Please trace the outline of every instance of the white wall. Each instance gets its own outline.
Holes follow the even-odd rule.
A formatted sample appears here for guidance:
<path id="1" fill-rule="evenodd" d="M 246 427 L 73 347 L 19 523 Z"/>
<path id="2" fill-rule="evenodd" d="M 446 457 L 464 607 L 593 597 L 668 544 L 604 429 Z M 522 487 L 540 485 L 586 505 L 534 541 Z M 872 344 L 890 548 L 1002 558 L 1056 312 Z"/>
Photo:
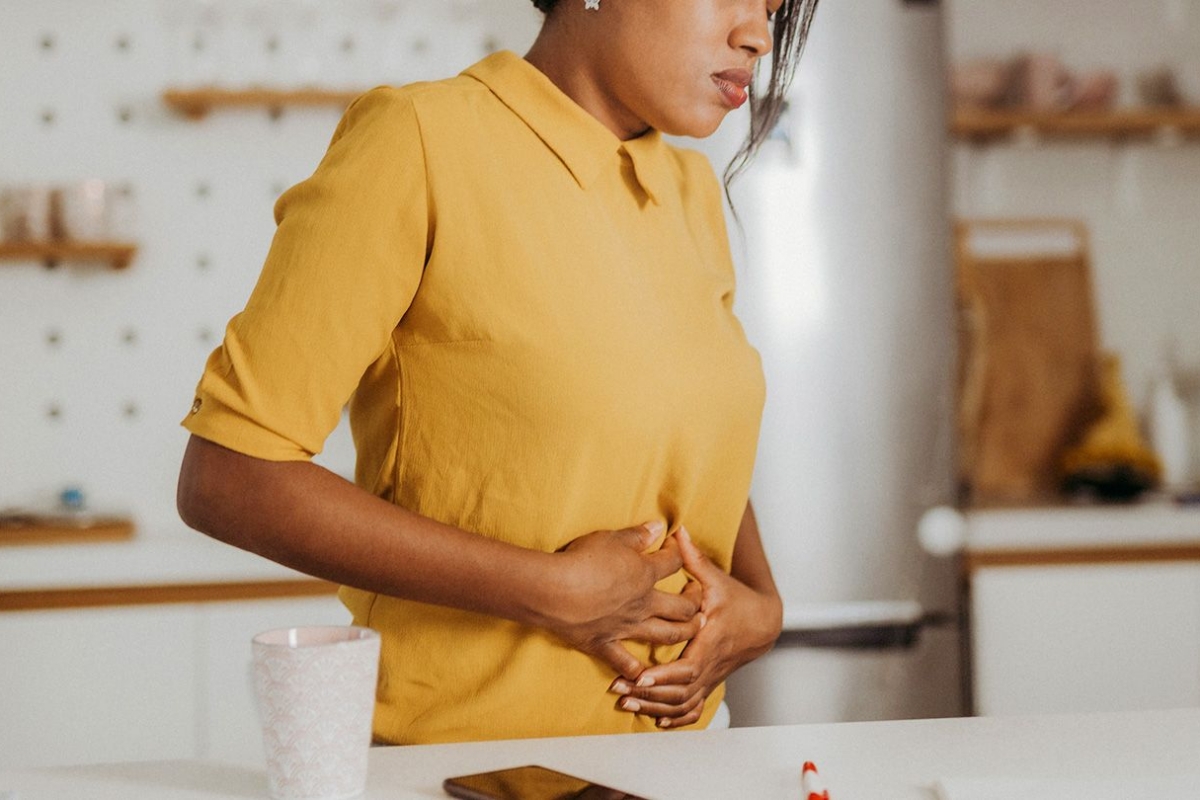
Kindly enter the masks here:
<path id="1" fill-rule="evenodd" d="M 83 487 L 95 511 L 118 510 L 133 514 L 143 537 L 181 533 L 174 505 L 174 487 L 186 434 L 180 427 L 207 355 L 250 292 L 273 233 L 272 205 L 277 195 L 314 169 L 341 114 L 337 109 L 289 110 L 277 121 L 261 110 L 219 112 L 197 124 L 172 114 L 159 99 L 164 88 L 217 81 L 233 86 L 266 80 L 292 86 L 292 76 L 316 70 L 327 84 L 364 87 L 453 74 L 498 46 L 523 52 L 536 33 L 541 17 L 527 0 L 377 2 L 121 0 L 0 0 L 0 109 L 0 185 L 103 179 L 131 184 L 137 202 L 132 231 L 142 250 L 128 272 L 64 266 L 52 271 L 30 264 L 0 263 L 0 509 L 51 504 L 68 483 Z M 331 468 L 350 475 L 353 456 L 343 425 L 322 458 Z M 400 12 L 386 24 L 370 15 L 381 7 L 398 7 Z M 195 12 L 205 7 L 218 14 L 215 24 L 198 24 Z M 278 56 L 271 57 L 263 43 L 272 32 L 279 37 Z M 307 7 L 314 17 L 303 31 L 295 24 Z M 322 55 L 316 64 L 297 55 L 301 49 Z M 251 12 L 274 8 L 285 13 L 253 18 Z M 200 53 L 190 47 L 198 34 L 208 40 Z"/>
<path id="2" fill-rule="evenodd" d="M 1144 405 L 1148 383 L 1168 337 L 1176 339 L 1185 371 L 1200 374 L 1200 220 L 1200 141 L 1173 147 L 1147 143 L 1112 144 L 1104 141 L 1021 146 L 1008 143 L 981 149 L 963 143 L 955 147 L 953 209 L 962 216 L 1067 216 L 1085 219 L 1093 236 L 1094 278 L 1102 344 L 1123 357 L 1127 382 L 1136 402 Z M 1025 50 L 1053 53 L 1073 70 L 1113 69 L 1122 81 L 1121 103 L 1136 104 L 1136 75 L 1164 65 L 1176 70 L 1192 105 L 1200 106 L 1200 3 L 1195 0 L 1078 0 L 1074 2 L 947 0 L 947 41 L 950 58 L 956 61 L 982 57 L 1009 57 Z"/>

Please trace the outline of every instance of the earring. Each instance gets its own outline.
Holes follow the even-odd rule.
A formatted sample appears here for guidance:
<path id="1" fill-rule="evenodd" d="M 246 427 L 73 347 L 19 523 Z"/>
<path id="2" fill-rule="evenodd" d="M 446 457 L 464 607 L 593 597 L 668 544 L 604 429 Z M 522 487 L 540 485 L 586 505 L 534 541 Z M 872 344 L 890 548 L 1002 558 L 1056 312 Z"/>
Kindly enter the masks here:
<path id="1" fill-rule="evenodd" d="M 585 0 L 585 10 L 598 11 L 600 6 L 600 0 Z"/>

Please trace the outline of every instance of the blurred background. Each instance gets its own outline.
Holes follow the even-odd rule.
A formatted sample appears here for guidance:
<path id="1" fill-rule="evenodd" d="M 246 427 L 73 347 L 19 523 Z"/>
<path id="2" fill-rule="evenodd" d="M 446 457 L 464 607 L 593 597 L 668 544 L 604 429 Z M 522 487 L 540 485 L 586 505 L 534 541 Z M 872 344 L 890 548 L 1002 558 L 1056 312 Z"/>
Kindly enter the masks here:
<path id="1" fill-rule="evenodd" d="M 787 608 L 780 646 L 730 682 L 735 725 L 1200 705 L 1200 512 L 1195 507 L 1200 430 L 1200 0 L 906 1 L 823 2 L 783 118 L 751 169 L 734 183 L 730 231 L 739 274 L 738 312 L 767 370 L 768 396 L 752 498 Z M 275 197 L 314 169 L 347 102 L 368 87 L 451 76 L 495 49 L 527 50 L 541 19 L 528 0 L 38 0 L 0 0 L 0 337 L 0 766 L 193 757 L 255 763 L 261 758 L 246 672 L 250 635 L 273 626 L 346 621 L 331 587 L 187 532 L 174 511 L 174 489 L 194 386 L 228 319 L 244 304 L 271 241 Z M 698 147 L 721 173 L 747 131 L 744 111 Z M 343 425 L 317 460 L 351 477 L 354 451 Z"/>

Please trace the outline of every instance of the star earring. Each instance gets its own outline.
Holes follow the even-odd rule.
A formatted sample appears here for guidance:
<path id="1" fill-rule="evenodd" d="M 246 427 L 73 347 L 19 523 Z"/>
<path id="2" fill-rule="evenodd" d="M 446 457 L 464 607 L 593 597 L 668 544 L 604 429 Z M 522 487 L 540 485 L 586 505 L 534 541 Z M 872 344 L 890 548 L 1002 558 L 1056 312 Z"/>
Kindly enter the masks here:
<path id="1" fill-rule="evenodd" d="M 599 11 L 600 6 L 600 0 L 585 0 L 585 10 Z"/>

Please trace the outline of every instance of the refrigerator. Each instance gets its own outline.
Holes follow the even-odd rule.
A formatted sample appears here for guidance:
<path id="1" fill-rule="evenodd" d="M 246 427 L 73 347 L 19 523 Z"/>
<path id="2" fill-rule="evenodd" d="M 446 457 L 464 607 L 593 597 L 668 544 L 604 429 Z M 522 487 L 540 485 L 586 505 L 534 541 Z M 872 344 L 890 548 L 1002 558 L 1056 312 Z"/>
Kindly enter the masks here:
<path id="1" fill-rule="evenodd" d="M 751 498 L 785 606 L 785 632 L 774 652 L 739 672 L 729 684 L 733 724 L 767 724 L 958 715 L 962 710 L 954 565 L 925 555 L 916 540 L 917 523 L 924 509 L 953 500 L 954 312 L 946 151 L 942 11 L 937 3 L 892 0 L 825 1 L 819 8 L 782 119 L 751 168 L 733 185 L 730 236 L 740 276 L 736 312 L 762 356 L 768 391 Z M 746 131 L 733 120 L 704 146 L 719 171 Z"/>

